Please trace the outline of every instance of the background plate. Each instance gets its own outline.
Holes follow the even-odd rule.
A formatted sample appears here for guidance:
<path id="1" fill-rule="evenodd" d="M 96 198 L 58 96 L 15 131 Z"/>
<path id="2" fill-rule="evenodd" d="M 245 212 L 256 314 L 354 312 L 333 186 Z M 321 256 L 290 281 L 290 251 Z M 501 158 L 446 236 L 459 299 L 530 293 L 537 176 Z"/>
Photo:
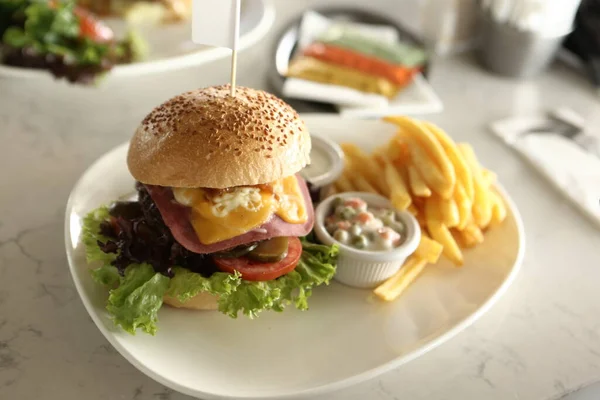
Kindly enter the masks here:
<path id="1" fill-rule="evenodd" d="M 148 40 L 151 50 L 148 59 L 142 62 L 116 66 L 110 73 L 110 77 L 129 77 L 180 69 L 199 65 L 222 58 L 230 56 L 231 50 L 224 48 L 219 48 L 197 45 L 191 42 L 191 23 L 183 23 L 165 26 L 144 29 L 139 32 Z M 275 9 L 272 0 L 243 0 L 240 24 L 240 32 L 239 51 L 242 51 L 256 43 L 268 33 L 275 19 Z M 52 77 L 49 73 L 43 70 L 39 70 L 5 66 L 0 64 L 0 78 L 5 77 L 23 78 Z M 113 27 L 117 33 L 125 30 L 122 22 L 110 20 L 106 22 Z"/>
<path id="2" fill-rule="evenodd" d="M 154 337 L 143 334 L 132 336 L 116 329 L 105 311 L 107 291 L 93 282 L 88 272 L 80 239 L 81 218 L 90 210 L 132 191 L 133 180 L 126 167 L 127 143 L 103 156 L 85 172 L 71 194 L 66 211 L 66 247 L 72 276 L 86 309 L 102 333 L 121 354 L 145 374 L 175 390 L 206 399 L 219 398 L 291 398 L 326 392 L 366 380 L 409 361 L 449 339 L 487 311 L 515 278 L 524 254 L 524 235 L 521 219 L 513 202 L 503 193 L 508 203 L 508 217 L 503 224 L 487 233 L 485 242 L 474 250 L 465 252 L 465 266 L 458 269 L 445 262 L 427 268 L 422 277 L 397 301 L 385 304 L 370 299 L 370 291 L 352 289 L 333 282 L 331 286 L 317 288 L 309 302 L 311 309 L 307 313 L 289 309 L 282 313 L 264 313 L 259 319 L 251 320 L 244 317 L 234 320 L 216 312 L 197 312 L 164 307 L 159 314 L 159 333 Z M 340 119 L 332 116 L 304 116 L 305 121 L 312 132 L 340 141 L 354 142 L 367 150 L 384 143 L 394 134 L 395 127 L 378 121 Z"/>
<path id="3" fill-rule="evenodd" d="M 284 99 L 300 112 L 329 112 L 333 113 L 340 112 L 343 116 L 360 117 L 374 117 L 396 113 L 414 115 L 441 112 L 443 108 L 443 104 L 427 80 L 432 64 L 428 61 L 424 67 L 422 76 L 417 77 L 412 84 L 403 89 L 401 93 L 391 102 L 389 108 L 351 108 L 347 107 L 339 108 L 332 104 L 288 98 Z M 300 25 L 302 20 L 302 16 L 295 20 L 280 33 L 275 47 L 273 51 L 273 63 L 269 72 L 270 83 L 274 91 L 281 97 L 286 77 L 285 76 L 289 63 L 297 48 Z M 400 39 L 405 42 L 427 49 L 426 45 L 419 37 L 405 29 L 395 21 L 388 17 L 360 9 L 343 7 L 341 8 L 334 8 L 314 9 L 318 13 L 334 20 L 379 25 L 387 25 L 395 28 Z"/>

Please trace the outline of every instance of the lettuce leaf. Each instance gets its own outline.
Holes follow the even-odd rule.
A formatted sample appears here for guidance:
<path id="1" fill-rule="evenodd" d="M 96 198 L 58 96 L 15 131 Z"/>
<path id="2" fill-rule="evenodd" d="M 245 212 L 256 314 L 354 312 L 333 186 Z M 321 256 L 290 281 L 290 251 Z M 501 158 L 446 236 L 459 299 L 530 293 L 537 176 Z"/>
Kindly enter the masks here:
<path id="1" fill-rule="evenodd" d="M 0 0 L 0 61 L 15 66 L 43 65 L 59 78 L 66 78 L 73 82 L 93 83 L 95 78 L 100 78 L 116 64 L 133 62 L 145 58 L 148 53 L 147 44 L 140 34 L 130 31 L 122 39 L 105 42 L 96 40 L 82 34 L 80 25 L 83 17 L 78 12 L 77 0 L 62 0 L 51 2 L 47 0 Z"/>
<path id="2" fill-rule="evenodd" d="M 107 308 L 115 323 L 131 334 L 135 334 L 138 328 L 149 334 L 154 335 L 157 329 L 156 324 L 158 320 L 158 311 L 162 305 L 164 296 L 168 289 L 170 278 L 158 273 L 148 264 L 135 264 L 128 267 L 117 288 L 110 291 Z"/>
<path id="3" fill-rule="evenodd" d="M 85 246 L 86 258 L 88 263 L 101 262 L 106 265 L 111 263 L 116 258 L 116 254 L 104 253 L 98 245 L 97 241 L 106 242 L 110 239 L 100 233 L 100 224 L 110 218 L 109 209 L 106 205 L 89 212 L 83 220 L 82 231 L 82 242 Z"/>
<path id="4" fill-rule="evenodd" d="M 234 275 L 220 272 L 212 274 L 208 279 L 183 268 L 176 269 L 175 276 L 172 280 L 168 293 L 183 302 L 191 298 L 202 291 L 207 291 L 219 297 L 219 311 L 233 318 L 237 318 L 240 313 L 254 319 L 261 311 L 270 310 L 280 312 L 284 310 L 286 306 L 292 303 L 300 310 L 308 309 L 307 299 L 311 296 L 313 287 L 323 284 L 329 284 L 335 272 L 335 268 L 338 252 L 337 246 L 328 246 L 311 243 L 303 238 L 303 252 L 299 263 L 293 271 L 275 280 L 267 281 L 247 281 L 242 279 L 238 273 Z"/>
<path id="5" fill-rule="evenodd" d="M 92 270 L 91 273 L 94 280 L 96 282 L 106 286 L 113 286 L 120 281 L 120 276 L 118 271 L 116 267 L 111 265 L 107 264 Z"/>
<path id="6" fill-rule="evenodd" d="M 109 211 L 108 207 L 101 207 L 92 211 L 83 219 L 82 234 L 82 241 L 85 246 L 86 256 L 87 263 L 101 263 L 101 265 L 91 271 L 92 276 L 95 281 L 106 286 L 113 286 L 118 283 L 120 277 L 117 268 L 110 263 L 116 258 L 116 254 L 112 254 L 103 252 L 98 245 L 98 241 L 105 242 L 109 239 L 100 233 L 100 224 L 109 218 Z"/>
<path id="7" fill-rule="evenodd" d="M 104 242 L 108 239 L 99 233 L 101 222 L 109 218 L 108 207 L 101 207 L 89 213 L 83 220 L 82 240 L 85 245 L 88 262 L 101 262 L 102 266 L 92 270 L 92 276 L 96 282 L 113 287 L 119 285 L 110 291 L 107 308 L 115 323 L 132 335 L 138 329 L 155 335 L 158 309 L 162 306 L 163 295 L 167 294 L 185 302 L 201 292 L 208 292 L 218 297 L 219 311 L 235 319 L 241 314 L 253 319 L 266 309 L 281 312 L 290 304 L 301 310 L 308 310 L 308 299 L 311 295 L 313 287 L 329 283 L 335 273 L 338 250 L 337 246 L 329 246 L 313 243 L 310 237 L 302 238 L 303 252 L 299 263 L 293 271 L 275 280 L 258 282 L 242 280 L 239 273 L 232 274 L 221 272 L 213 273 L 209 278 L 176 265 L 173 269 L 174 276 L 170 278 L 155 271 L 149 264 L 133 264 L 128 266 L 123 277 L 119 276 L 118 271 L 111 263 L 115 258 L 115 254 L 104 254 L 98 245 L 98 241 Z"/>
<path id="8" fill-rule="evenodd" d="M 184 268 L 176 267 L 174 270 L 174 276 L 171 280 L 169 289 L 167 294 L 171 296 L 176 297 L 179 301 L 184 302 L 192 298 L 201 292 L 205 291 L 218 296 L 229 294 L 235 291 L 241 282 L 240 273 L 232 274 L 221 272 L 214 273 L 208 278 Z"/>
<path id="9" fill-rule="evenodd" d="M 109 207 L 101 207 L 92 211 L 83 219 L 82 234 L 82 241 L 85 246 L 87 263 L 102 263 L 90 272 L 95 282 L 112 287 L 118 284 L 118 287 L 110 291 L 108 300 L 107 309 L 116 324 L 121 326 L 124 330 L 132 334 L 139 328 L 153 335 L 156 331 L 157 314 L 162 304 L 162 299 L 168 288 L 170 279 L 158 273 L 148 264 L 132 264 L 126 269 L 124 277 L 120 277 L 117 268 L 110 263 L 116 258 L 116 254 L 108 254 L 103 252 L 98 245 L 98 241 L 105 242 L 109 239 L 100 233 L 100 224 L 109 218 Z"/>

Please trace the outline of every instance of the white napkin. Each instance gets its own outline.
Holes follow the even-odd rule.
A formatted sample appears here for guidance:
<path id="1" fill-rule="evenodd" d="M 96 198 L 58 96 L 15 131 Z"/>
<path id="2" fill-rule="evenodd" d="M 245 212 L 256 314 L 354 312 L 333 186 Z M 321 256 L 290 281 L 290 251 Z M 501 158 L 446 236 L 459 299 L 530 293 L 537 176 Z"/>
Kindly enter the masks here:
<path id="1" fill-rule="evenodd" d="M 332 20 L 314 11 L 306 11 L 303 15 L 299 30 L 298 45 L 298 49 L 302 51 L 316 40 L 320 36 L 333 26 L 341 23 Z M 360 31 L 362 35 L 378 40 L 389 43 L 394 43 L 399 40 L 398 32 L 395 28 L 385 25 L 364 24 L 355 22 L 346 23 Z"/>
<path id="2" fill-rule="evenodd" d="M 388 106 L 388 100 L 383 96 L 375 94 L 364 93 L 348 87 L 322 83 L 296 78 L 287 78 L 284 85 L 283 93 L 286 97 L 312 101 L 317 101 L 339 105 L 349 106 L 370 107 L 380 108 Z"/>
<path id="3" fill-rule="evenodd" d="M 416 74 L 413 79 L 412 82 L 402 89 L 400 93 L 385 106 L 368 106 L 356 107 L 348 105 L 336 105 L 341 116 L 345 117 L 362 118 L 379 118 L 390 115 L 423 115 L 437 113 L 443 111 L 444 105 L 431 86 L 423 76 L 422 74 Z"/>
<path id="4" fill-rule="evenodd" d="M 556 134 L 546 133 L 532 133 L 522 134 L 530 129 L 549 125 L 548 119 L 542 115 L 538 116 L 509 118 L 492 123 L 490 127 L 493 133 L 500 137 L 510 146 L 515 149 L 523 156 L 567 197 L 587 214 L 600 226 L 600 159 L 586 151 L 571 140 Z"/>

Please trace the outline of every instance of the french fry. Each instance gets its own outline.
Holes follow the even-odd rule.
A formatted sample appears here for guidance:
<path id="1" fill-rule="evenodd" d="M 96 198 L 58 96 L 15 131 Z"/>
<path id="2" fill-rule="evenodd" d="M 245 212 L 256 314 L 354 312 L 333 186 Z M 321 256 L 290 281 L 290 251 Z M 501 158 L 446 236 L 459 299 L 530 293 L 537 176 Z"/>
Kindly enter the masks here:
<path id="1" fill-rule="evenodd" d="M 454 200 L 458 208 L 459 220 L 457 227 L 460 230 L 464 229 L 467 224 L 471 218 L 472 202 L 468 197 L 466 193 L 465 189 L 461 182 L 457 182 L 454 195 Z"/>
<path id="2" fill-rule="evenodd" d="M 492 206 L 489 189 L 486 186 L 482 176 L 482 172 L 472 147 L 462 142 L 458 147 L 468 163 L 473 175 L 475 194 L 473 201 L 473 215 L 477 224 L 480 228 L 484 228 L 488 226 L 492 217 Z"/>
<path id="3" fill-rule="evenodd" d="M 463 231 L 460 231 L 454 228 L 451 232 L 455 240 L 459 245 L 462 249 L 467 249 L 475 247 L 477 243 L 474 238 L 473 238 L 469 235 Z"/>
<path id="4" fill-rule="evenodd" d="M 376 289 L 376 294 L 384 300 L 392 300 L 400 295 L 419 275 L 427 263 L 437 263 L 441 254 L 458 266 L 465 264 L 463 250 L 483 243 L 485 230 L 503 222 L 507 215 L 506 203 L 494 187 L 497 177 L 495 173 L 481 166 L 472 147 L 464 143 L 456 144 L 449 135 L 434 124 L 405 117 L 384 118 L 398 127 L 397 133 L 384 145 L 377 147 L 370 155 L 351 143 L 342 145 L 345 154 L 346 166 L 343 175 L 333 184 L 336 192 L 361 191 L 381 194 L 389 198 L 395 208 L 409 212 L 416 218 L 421 228 L 421 241 L 413 256 L 409 258 L 402 270 Z"/>
<path id="5" fill-rule="evenodd" d="M 428 231 L 432 239 L 433 239 L 443 245 L 443 254 L 457 266 L 462 266 L 464 263 L 464 257 L 456 241 L 452 235 L 448 227 L 443 224 L 440 211 L 434 197 L 427 199 L 425 206 L 425 211 Z"/>
<path id="6" fill-rule="evenodd" d="M 379 166 L 379 167 L 383 168 L 385 164 L 384 162 L 384 158 L 389 157 L 387 158 L 394 159 L 388 155 L 388 148 L 391 147 L 391 142 L 385 146 L 377 148 L 372 152 L 372 156 L 371 156 Z"/>
<path id="7" fill-rule="evenodd" d="M 426 218 L 423 212 L 415 215 L 415 216 L 421 228 L 422 232 L 426 232 L 427 227 L 427 223 Z"/>
<path id="8" fill-rule="evenodd" d="M 424 211 L 427 221 L 434 221 L 440 223 L 443 221 L 440 208 L 439 209 L 438 198 L 433 196 L 425 199 L 424 207 Z"/>
<path id="9" fill-rule="evenodd" d="M 383 120 L 395 124 L 403 129 L 407 134 L 406 136 L 414 137 L 418 143 L 424 147 L 426 151 L 432 158 L 434 162 L 440 169 L 442 175 L 452 190 L 453 187 L 456 181 L 456 174 L 453 166 L 443 147 L 433 134 L 419 121 L 405 117 L 387 117 Z M 446 198 L 451 197 L 451 191 L 447 195 L 441 194 Z"/>
<path id="10" fill-rule="evenodd" d="M 379 194 L 377 190 L 361 175 L 360 174 L 356 174 L 351 178 L 354 185 L 358 191 L 362 192 L 366 192 L 370 193 Z"/>
<path id="11" fill-rule="evenodd" d="M 412 200 L 412 204 L 416 210 L 416 212 L 420 214 L 425 214 L 423 213 L 424 207 L 424 205 L 426 198 L 417 197 L 413 197 Z"/>
<path id="12" fill-rule="evenodd" d="M 436 221 L 428 221 L 428 230 L 434 240 L 435 240 L 442 244 L 444 249 L 443 254 L 457 266 L 462 266 L 464 263 L 464 257 L 458 245 L 447 226 L 444 225 Z"/>
<path id="13" fill-rule="evenodd" d="M 482 177 L 486 187 L 490 188 L 496 183 L 497 179 L 497 175 L 492 171 L 482 168 L 481 171 Z"/>
<path id="14" fill-rule="evenodd" d="M 408 136 L 405 139 L 409 145 L 410 156 L 412 163 L 418 171 L 420 175 L 426 183 L 429 188 L 434 192 L 445 198 L 447 198 L 452 195 L 454 184 L 446 180 L 441 171 L 429 156 L 424 148 L 414 139 Z"/>
<path id="15" fill-rule="evenodd" d="M 472 174 L 468 164 L 452 139 L 444 131 L 434 124 L 425 121 L 424 124 L 436 138 L 440 143 L 448 156 L 454 167 L 457 177 L 457 182 L 461 182 L 464 188 L 466 196 L 472 201 L 474 197 L 474 186 Z"/>
<path id="16" fill-rule="evenodd" d="M 346 174 L 342 174 L 338 179 L 335 184 L 336 188 L 339 192 L 350 192 L 355 191 L 355 190 L 350 180 L 347 176 Z"/>
<path id="17" fill-rule="evenodd" d="M 408 148 L 406 144 L 398 140 L 397 136 L 391 140 L 388 146 L 387 150 L 384 154 L 392 161 L 399 159 L 408 158 L 410 154 Z"/>
<path id="18" fill-rule="evenodd" d="M 474 223 L 470 223 L 464 228 L 463 232 L 468 235 L 474 240 L 476 244 L 480 244 L 483 243 L 484 239 L 483 233 L 479 227 L 475 224 Z"/>
<path id="19" fill-rule="evenodd" d="M 483 233 L 479 227 L 471 221 L 462 231 L 457 230 L 453 230 L 454 237 L 459 241 L 462 247 L 467 248 L 471 248 L 483 243 L 484 239 Z"/>
<path id="20" fill-rule="evenodd" d="M 384 174 L 387 184 L 390 189 L 390 199 L 395 208 L 401 210 L 405 210 L 410 206 L 412 201 L 406 183 L 395 167 L 388 158 L 384 158 L 385 165 L 384 166 Z"/>
<path id="21" fill-rule="evenodd" d="M 426 222 L 424 210 L 419 204 L 414 201 L 419 198 L 413 198 L 413 202 L 411 204 L 407 209 L 407 211 L 411 213 L 416 218 L 422 228 L 426 226 Z"/>
<path id="22" fill-rule="evenodd" d="M 421 259 L 425 260 L 429 263 L 434 264 L 438 261 L 441 255 L 443 250 L 443 246 L 439 242 L 435 241 L 427 236 L 426 234 L 422 234 L 419 246 L 418 247 L 415 252 L 415 255 Z"/>
<path id="23" fill-rule="evenodd" d="M 501 223 L 506 219 L 507 213 L 506 206 L 503 200 L 498 193 L 494 191 L 490 191 L 490 195 L 492 199 L 492 216 L 491 225 L 497 225 Z"/>
<path id="24" fill-rule="evenodd" d="M 432 193 L 430 188 L 426 184 L 423 179 L 414 165 L 410 165 L 407 167 L 408 173 L 409 183 L 412 193 L 416 196 L 425 197 L 429 197 Z"/>
<path id="25" fill-rule="evenodd" d="M 390 197 L 391 193 L 391 189 L 388 185 L 386 179 L 385 181 L 385 176 L 384 165 L 380 165 L 374 157 L 370 157 L 366 166 L 370 169 L 368 170 L 372 171 L 373 178 L 376 182 L 376 188 L 378 188 L 380 193 L 381 194 L 386 197 Z"/>
<path id="26" fill-rule="evenodd" d="M 437 199 L 439 208 L 441 212 L 442 220 L 445 225 L 450 228 L 458 226 L 460 222 L 460 217 L 458 207 L 454 199 Z"/>
<path id="27" fill-rule="evenodd" d="M 388 301 L 392 301 L 399 297 L 421 273 L 428 262 L 412 255 L 398 272 L 374 290 L 375 295 L 376 295 L 383 300 Z"/>
<path id="28" fill-rule="evenodd" d="M 346 157 L 350 159 L 350 163 L 355 174 L 356 172 L 363 176 L 376 191 L 386 196 L 389 196 L 389 190 L 386 185 L 385 181 L 382 177 L 382 170 L 375 160 L 375 159 L 364 153 L 359 147 L 354 144 L 345 143 L 341 145 Z"/>
<path id="29" fill-rule="evenodd" d="M 484 242 L 484 237 L 483 233 L 480 228 L 475 225 L 471 225 L 473 226 L 468 226 L 466 230 L 464 231 L 468 234 L 475 240 L 477 244 L 480 244 Z"/>
<path id="30" fill-rule="evenodd" d="M 407 208 L 406 212 L 407 211 L 410 212 L 413 216 L 417 216 L 419 215 L 419 211 L 415 204 L 410 204 Z"/>

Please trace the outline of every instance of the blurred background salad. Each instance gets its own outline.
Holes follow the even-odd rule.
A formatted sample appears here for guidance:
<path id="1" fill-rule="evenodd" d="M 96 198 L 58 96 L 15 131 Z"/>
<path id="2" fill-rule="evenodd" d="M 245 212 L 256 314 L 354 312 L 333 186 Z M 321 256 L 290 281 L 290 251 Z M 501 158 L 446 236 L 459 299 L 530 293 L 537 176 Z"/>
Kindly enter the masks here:
<path id="1" fill-rule="evenodd" d="M 55 77 L 64 78 L 71 82 L 90 83 L 117 64 L 128 63 L 144 58 L 145 46 L 143 40 L 132 31 L 122 37 L 117 37 L 110 28 L 89 11 L 78 5 L 72 0 L 59 1 L 33 0 L 0 0 L 0 56 L 3 63 L 10 66 L 49 70 Z"/>

